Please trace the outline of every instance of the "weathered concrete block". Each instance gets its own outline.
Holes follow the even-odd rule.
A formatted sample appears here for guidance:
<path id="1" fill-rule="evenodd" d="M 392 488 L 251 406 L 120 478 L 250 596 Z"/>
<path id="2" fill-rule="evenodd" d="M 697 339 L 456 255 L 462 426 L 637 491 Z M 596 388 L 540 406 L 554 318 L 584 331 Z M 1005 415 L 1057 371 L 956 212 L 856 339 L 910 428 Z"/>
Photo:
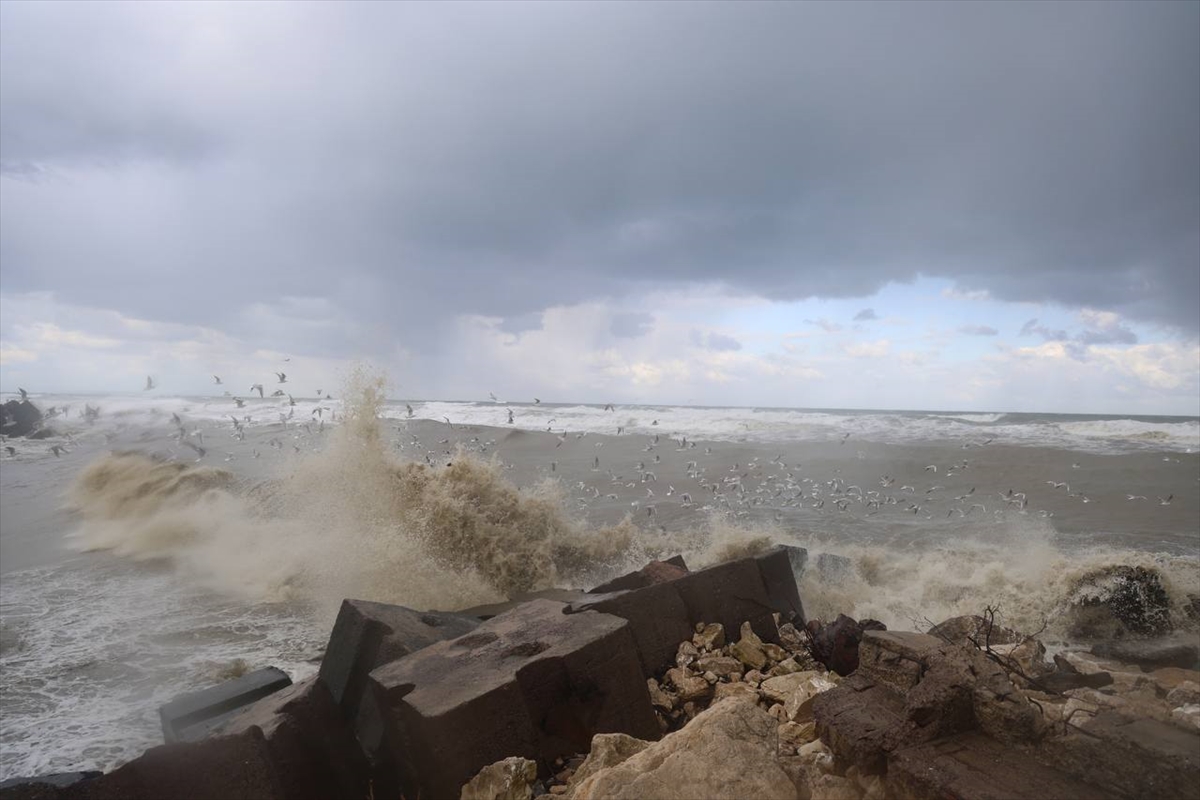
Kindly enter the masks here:
<path id="1" fill-rule="evenodd" d="M 788 620 L 801 627 L 807 622 L 797 584 L 797 575 L 802 574 L 807 560 L 807 551 L 803 548 L 787 545 L 778 545 L 767 552 L 754 558 L 758 565 L 769 602 L 778 611 Z"/>
<path id="2" fill-rule="evenodd" d="M 675 556 L 665 561 L 652 561 L 640 570 L 620 576 L 588 590 L 588 594 L 601 594 L 619 591 L 638 589 L 655 584 L 670 581 L 688 574 L 688 570 L 681 556 Z"/>
<path id="3" fill-rule="evenodd" d="M 877 631 L 865 631 L 859 647 L 859 664 L 857 673 L 876 683 L 884 684 L 899 692 L 907 692 L 916 686 L 928 665 L 929 659 L 944 642 L 931 635 L 909 632 Z"/>
<path id="4" fill-rule="evenodd" d="M 568 614 L 591 610 L 619 617 L 629 622 L 643 676 L 650 677 L 673 662 L 679 642 L 689 639 L 693 632 L 687 607 L 671 583 L 660 583 L 635 590 L 599 595 L 588 595 L 586 602 L 574 603 L 567 607 Z"/>
<path id="5" fill-rule="evenodd" d="M 774 642 L 778 640 L 778 630 L 772 616 L 776 609 L 768 595 L 757 560 L 753 558 L 744 558 L 691 573 L 670 583 L 679 594 L 688 610 L 690 624 L 701 622 L 722 624 L 727 632 L 738 631 L 743 621 L 749 621 L 756 634 L 764 640 Z"/>
<path id="6" fill-rule="evenodd" d="M 469 616 L 481 621 L 485 621 L 513 609 L 522 604 L 537 599 L 548 599 L 564 603 L 582 602 L 587 598 L 587 593 L 581 590 L 556 588 L 515 595 L 508 600 L 496 603 L 470 607 L 456 612 L 461 615 Z"/>
<path id="7" fill-rule="evenodd" d="M 378 748 L 383 727 L 372 704 L 364 709 L 362 701 L 371 670 L 437 642 L 463 635 L 476 627 L 480 621 L 467 615 L 443 612 L 420 612 L 400 606 L 350 599 L 345 599 L 342 604 L 321 664 L 319 674 L 345 718 L 352 721 L 357 735 L 368 755 L 373 756 Z"/>
<path id="8" fill-rule="evenodd" d="M 294 800 L 339 797 L 366 797 L 369 789 L 370 769 L 349 722 L 344 719 L 325 684 L 314 676 L 259 701 L 222 726 L 220 733 L 224 735 L 245 733 L 253 726 L 259 728 L 265 736 L 272 761 L 279 776 L 286 796 Z"/>
<path id="9" fill-rule="evenodd" d="M 887 796 L 899 800 L 926 800 L 930 798 L 970 798 L 974 800 L 1041 800 L 1046 797 L 1061 800 L 1110 800 L 1116 796 L 1102 788 L 1081 782 L 1062 772 L 1038 763 L 1022 751 L 1007 747 L 978 733 L 970 733 L 932 742 L 899 749 L 889 758 L 886 778 Z"/>
<path id="10" fill-rule="evenodd" d="M 291 678 L 279 668 L 266 667 L 213 687 L 179 696 L 160 707 L 159 712 L 164 738 L 167 743 L 199 740 L 205 738 L 211 730 L 255 701 L 291 685 Z"/>
<path id="11" fill-rule="evenodd" d="M 660 735 L 628 622 L 620 618 L 595 612 L 564 614 L 564 604 L 537 599 L 486 622 L 470 634 L 434 645 L 372 671 L 373 699 L 378 702 L 385 725 L 385 745 L 398 774 L 400 791 L 406 796 L 457 797 L 462 786 L 483 767 L 512 755 L 538 761 L 544 770 L 552 759 L 586 751 L 595 732 L 621 732 L 651 740 Z"/>

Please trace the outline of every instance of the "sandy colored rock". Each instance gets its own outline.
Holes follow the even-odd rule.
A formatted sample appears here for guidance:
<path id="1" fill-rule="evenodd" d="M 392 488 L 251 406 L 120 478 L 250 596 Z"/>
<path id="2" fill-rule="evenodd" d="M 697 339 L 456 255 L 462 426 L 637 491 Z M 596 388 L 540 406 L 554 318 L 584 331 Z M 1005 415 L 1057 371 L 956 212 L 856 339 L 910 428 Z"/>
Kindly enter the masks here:
<path id="1" fill-rule="evenodd" d="M 796 627 L 790 623 L 786 623 L 778 627 L 779 633 L 779 640 L 783 647 L 793 653 L 806 652 L 804 641 L 804 637 Z"/>
<path id="2" fill-rule="evenodd" d="M 684 702 L 692 701 L 709 696 L 713 690 L 712 686 L 702 677 L 689 673 L 686 669 L 677 667 L 667 671 L 666 676 L 667 681 L 676 689 L 679 699 Z"/>
<path id="3" fill-rule="evenodd" d="M 675 662 L 677 667 L 685 667 L 690 665 L 701 655 L 696 646 L 691 641 L 685 641 L 680 643 L 677 652 Z"/>
<path id="4" fill-rule="evenodd" d="M 789 657 L 774 665 L 768 672 L 768 677 L 773 677 L 805 671 L 805 668 L 798 663 L 795 658 Z"/>
<path id="5" fill-rule="evenodd" d="M 817 739 L 815 722 L 811 721 L 800 723 L 790 721 L 782 723 L 778 726 L 778 736 L 781 744 L 788 744 L 796 749 Z"/>
<path id="6" fill-rule="evenodd" d="M 460 795 L 460 800 L 529 800 L 533 797 L 532 786 L 537 776 L 537 766 L 534 761 L 518 757 L 510 757 L 487 766 L 463 786 Z"/>
<path id="7" fill-rule="evenodd" d="M 760 685 L 761 683 L 767 676 L 757 670 L 749 670 L 744 674 L 743 679 L 746 682 L 756 687 Z"/>
<path id="8" fill-rule="evenodd" d="M 811 672 L 799 672 L 781 676 L 767 678 L 760 684 L 759 689 L 765 698 L 777 703 L 786 703 L 791 694 L 810 678 L 820 674 L 815 671 Z"/>
<path id="9" fill-rule="evenodd" d="M 1200 731 L 1200 704 L 1190 704 L 1175 708 L 1171 712 L 1171 717 L 1172 721 L 1184 728 Z"/>
<path id="10" fill-rule="evenodd" d="M 691 724 L 659 741 L 614 767 L 602 770 L 582 781 L 572 794 L 574 800 L 639 800 L 644 797 L 662 800 L 693 800 L 700 797 L 739 800 L 750 798 L 797 800 L 797 789 L 775 760 L 777 745 L 776 722 L 751 703 L 723 700 L 697 716 Z"/>
<path id="11" fill-rule="evenodd" d="M 675 706 L 675 698 L 669 693 L 664 690 L 655 679 L 649 678 L 647 681 L 647 687 L 649 692 L 652 705 L 657 708 L 667 711 L 672 710 Z"/>
<path id="12" fill-rule="evenodd" d="M 714 698 L 714 703 L 729 697 L 742 698 L 758 703 L 759 698 L 758 690 L 748 684 L 741 682 L 734 683 L 723 683 L 719 684 L 715 687 Z"/>
<path id="13" fill-rule="evenodd" d="M 843 777 L 817 770 L 807 770 L 809 796 L 815 800 L 861 800 L 863 794 L 856 783 Z"/>
<path id="14" fill-rule="evenodd" d="M 1175 708 L 1183 706 L 1200 704 L 1200 684 L 1190 681 L 1183 681 L 1176 686 L 1167 693 L 1166 698 L 1168 704 Z"/>
<path id="15" fill-rule="evenodd" d="M 650 742 L 619 733 L 610 733 L 606 734 L 597 734 L 593 737 L 591 749 L 587 757 L 572 776 L 569 785 L 572 792 L 586 780 L 602 770 L 614 767 L 647 748 Z"/>
<path id="16" fill-rule="evenodd" d="M 694 668 L 699 672 L 711 671 L 719 676 L 741 675 L 743 671 L 743 665 L 736 658 L 718 655 L 705 655 L 695 660 Z"/>
<path id="17" fill-rule="evenodd" d="M 698 630 L 692 639 L 693 644 L 698 648 L 705 650 L 710 650 L 722 647 L 725 643 L 725 633 L 723 625 L 719 623 L 707 623 L 709 624 L 697 625 Z"/>
<path id="18" fill-rule="evenodd" d="M 784 703 L 785 714 L 788 720 L 802 722 L 812 719 L 812 704 L 814 700 L 820 693 L 836 687 L 836 683 L 821 673 L 796 673 L 808 676 L 795 687 L 786 699 Z"/>

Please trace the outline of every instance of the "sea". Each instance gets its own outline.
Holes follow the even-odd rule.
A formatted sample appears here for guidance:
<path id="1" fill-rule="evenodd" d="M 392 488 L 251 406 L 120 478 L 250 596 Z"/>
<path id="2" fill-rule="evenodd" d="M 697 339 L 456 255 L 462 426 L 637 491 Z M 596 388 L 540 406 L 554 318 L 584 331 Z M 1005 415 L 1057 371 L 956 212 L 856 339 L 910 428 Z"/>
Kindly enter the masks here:
<path id="1" fill-rule="evenodd" d="M 1115 567 L 1139 566 L 1154 572 L 1168 593 L 1174 626 L 1194 631 L 1193 598 L 1200 595 L 1200 419 L 1192 417 L 627 405 L 389 399 L 370 381 L 346 387 L 341 396 L 248 398 L 139 395 L 30 395 L 47 418 L 48 439 L 6 439 L 0 461 L 0 779 L 60 771 L 113 768 L 162 740 L 157 708 L 175 696 L 269 664 L 300 680 L 316 673 L 340 599 L 352 597 L 448 611 L 550 586 L 585 587 L 677 552 L 694 568 L 782 542 L 808 548 L 811 567 L 798 577 L 808 616 L 871 616 L 894 628 L 919 630 L 949 617 L 996 607 L 1006 625 L 1039 631 L 1051 649 L 1086 645 L 1102 633 L 1082 627 L 1073 610 L 1103 594 Z"/>

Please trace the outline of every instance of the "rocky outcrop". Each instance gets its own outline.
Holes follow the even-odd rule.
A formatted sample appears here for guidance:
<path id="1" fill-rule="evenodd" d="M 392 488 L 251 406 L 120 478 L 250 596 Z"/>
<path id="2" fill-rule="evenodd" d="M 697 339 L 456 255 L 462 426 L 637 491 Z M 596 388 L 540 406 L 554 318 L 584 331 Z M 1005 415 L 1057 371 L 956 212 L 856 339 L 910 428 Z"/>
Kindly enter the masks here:
<path id="1" fill-rule="evenodd" d="M 0 407 L 0 433 L 13 438 L 25 437 L 35 433 L 41 426 L 43 422 L 43 413 L 28 400 L 9 400 Z"/>
<path id="2" fill-rule="evenodd" d="M 871 630 L 887 630 L 883 623 L 870 619 L 858 621 L 844 615 L 839 615 L 832 624 L 824 624 L 819 620 L 812 620 L 807 623 L 807 629 L 811 642 L 811 651 L 814 658 L 838 674 L 844 676 L 849 675 L 857 669 L 859 662 L 859 645 L 865 632 Z"/>
<path id="3" fill-rule="evenodd" d="M 533 795 L 533 787 L 537 777 L 537 764 L 530 760 L 518 757 L 510 757 L 484 768 L 462 788 L 460 795 L 461 800 L 529 800 Z"/>
<path id="4" fill-rule="evenodd" d="M 777 762 L 777 721 L 750 702 L 730 699 L 716 704 L 696 717 L 686 728 L 632 755 L 614 766 L 599 770 L 575 784 L 568 794 L 574 800 L 637 800 L 650 797 L 665 800 L 693 800 L 698 797 L 737 800 L 748 798 L 795 800 L 797 793 L 795 785 Z"/>
<path id="5" fill-rule="evenodd" d="M 1171 630 L 1170 605 L 1169 597 L 1158 571 L 1152 568 L 1137 566 L 1117 565 L 1096 569 L 1079 578 L 1075 583 L 1070 599 L 1074 634 L 1082 638 L 1094 640 L 1129 633 L 1146 636 L 1161 635 Z"/>

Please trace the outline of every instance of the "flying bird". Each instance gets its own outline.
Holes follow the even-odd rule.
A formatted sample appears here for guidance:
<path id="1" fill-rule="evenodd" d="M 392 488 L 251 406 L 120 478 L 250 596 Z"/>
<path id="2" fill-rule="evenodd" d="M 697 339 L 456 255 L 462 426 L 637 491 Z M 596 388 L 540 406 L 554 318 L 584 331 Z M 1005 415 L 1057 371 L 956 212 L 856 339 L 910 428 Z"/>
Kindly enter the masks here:
<path id="1" fill-rule="evenodd" d="M 236 404 L 238 408 L 240 408 L 244 407 L 244 402 L 242 399 L 234 397 L 233 399 Z"/>
<path id="2" fill-rule="evenodd" d="M 16 456 L 16 451 L 15 447 L 11 446 L 5 446 L 5 450 L 8 452 L 9 456 Z"/>
<path id="3" fill-rule="evenodd" d="M 147 376 L 146 384 L 143 391 L 150 390 L 156 388 L 156 384 L 151 376 Z"/>
<path id="4" fill-rule="evenodd" d="M 19 394 L 20 392 L 21 402 L 26 402 L 28 397 L 27 391 L 22 388 L 18 388 Z"/>
<path id="5" fill-rule="evenodd" d="M 220 377 L 216 375 L 213 375 L 214 383 L 216 385 L 222 385 L 222 381 Z"/>
<path id="6" fill-rule="evenodd" d="M 534 400 L 534 404 L 537 405 L 541 403 L 540 399 L 535 397 Z"/>
<path id="7" fill-rule="evenodd" d="M 264 396 L 264 390 L 262 384 L 256 383 L 251 386 L 250 389 L 251 392 L 257 390 L 260 395 L 261 400 Z"/>
<path id="8" fill-rule="evenodd" d="M 51 447 L 51 451 L 56 457 L 60 457 L 62 453 L 68 453 L 69 451 L 65 450 L 62 446 L 58 445 L 54 445 Z"/>
<path id="9" fill-rule="evenodd" d="M 282 384 L 287 382 L 287 378 L 286 373 L 282 372 L 277 372 L 273 374 L 276 374 L 278 379 L 278 383 Z"/>

